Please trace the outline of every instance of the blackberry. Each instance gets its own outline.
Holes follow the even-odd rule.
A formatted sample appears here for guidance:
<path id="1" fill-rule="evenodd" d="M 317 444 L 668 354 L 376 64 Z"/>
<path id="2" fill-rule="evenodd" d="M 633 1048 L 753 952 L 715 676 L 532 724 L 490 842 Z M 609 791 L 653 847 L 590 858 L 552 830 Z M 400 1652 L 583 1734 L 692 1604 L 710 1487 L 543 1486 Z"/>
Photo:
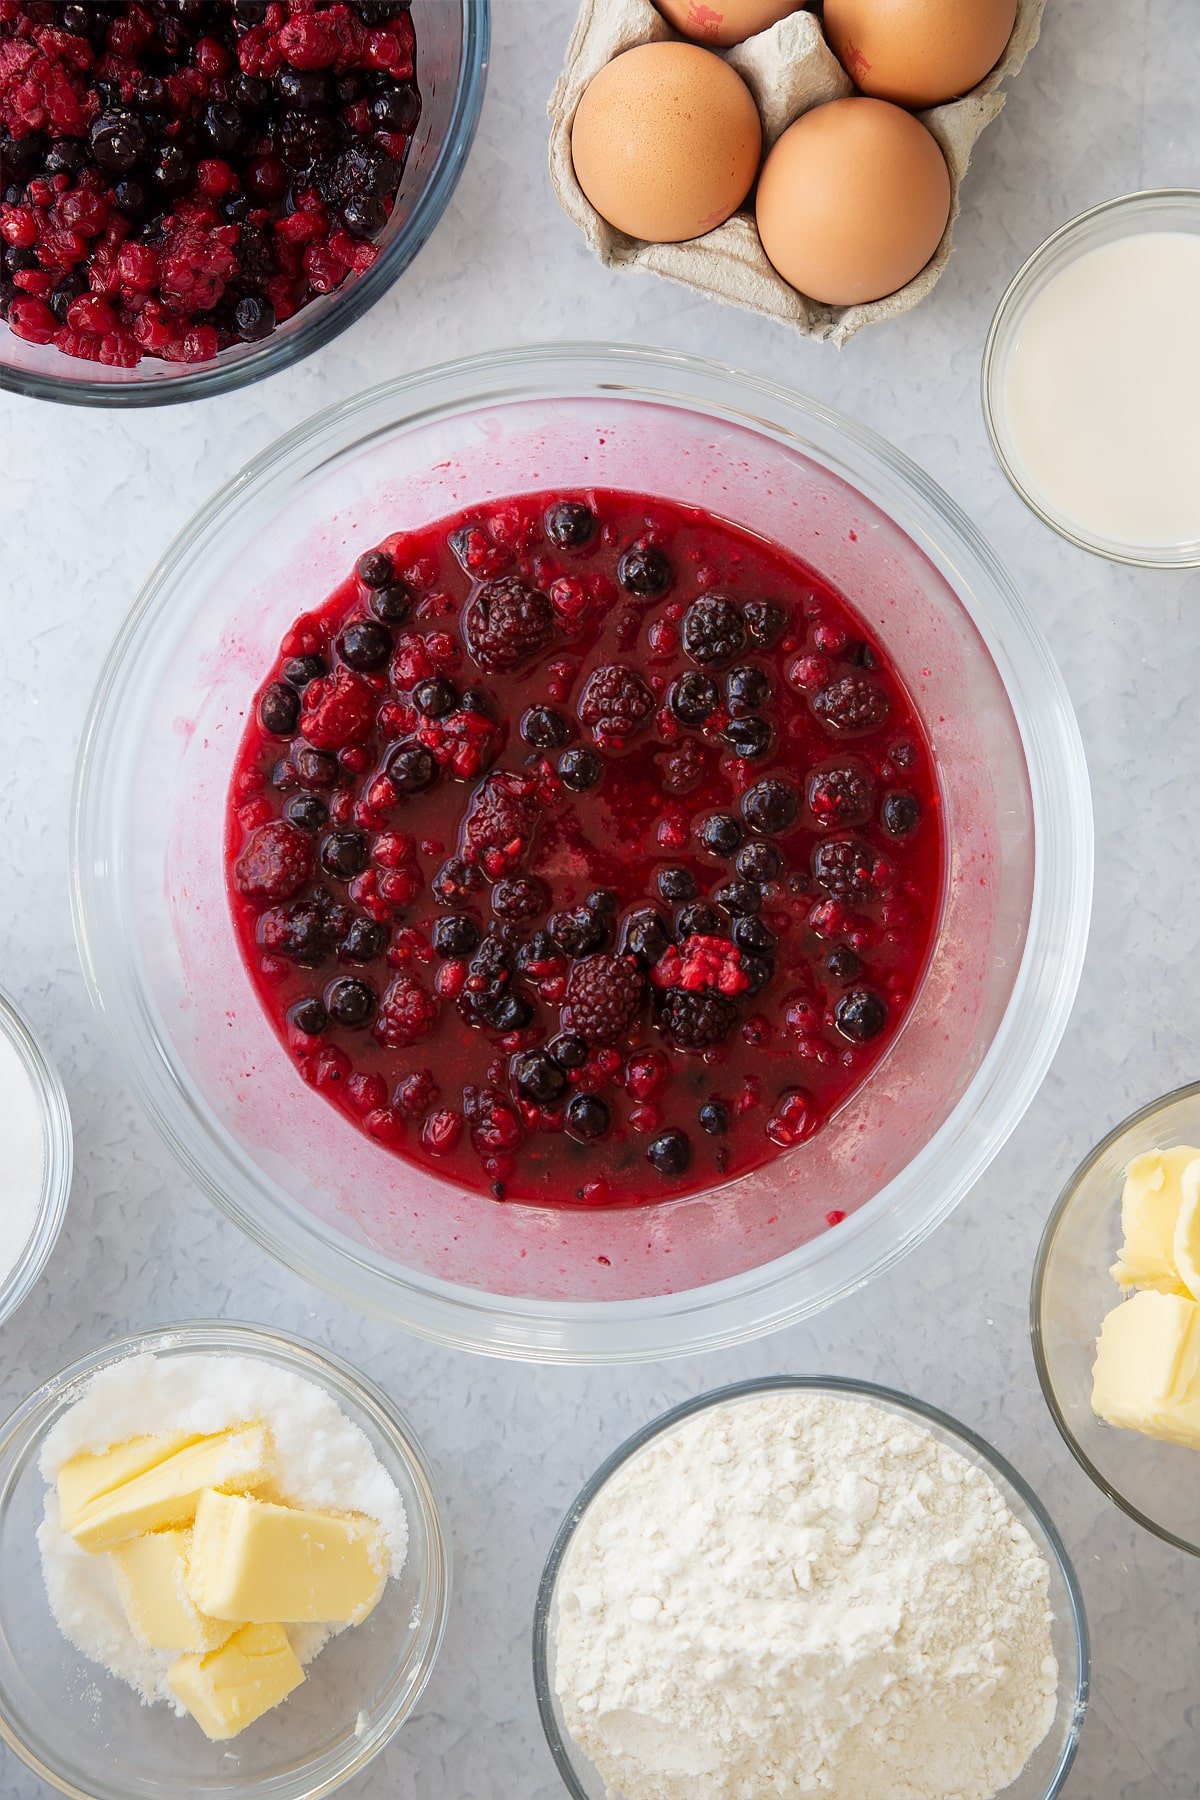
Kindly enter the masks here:
<path id="1" fill-rule="evenodd" d="M 565 1110 L 564 1123 L 568 1135 L 580 1142 L 590 1142 L 604 1136 L 611 1127 L 611 1112 L 606 1102 L 599 1096 L 591 1093 L 578 1093 L 572 1097 Z"/>
<path id="2" fill-rule="evenodd" d="M 603 770 L 600 760 L 593 752 L 585 748 L 566 750 L 558 761 L 557 771 L 565 786 L 575 792 L 585 791 L 595 786 L 600 780 Z"/>
<path id="3" fill-rule="evenodd" d="M 682 1130 L 670 1129 L 659 1134 L 651 1141 L 646 1150 L 646 1158 L 657 1173 L 666 1177 L 683 1173 L 690 1164 L 692 1156 L 690 1141 Z"/>
<path id="4" fill-rule="evenodd" d="M 361 672 L 372 671 L 382 666 L 389 658 L 392 648 L 392 637 L 385 625 L 373 619 L 355 620 L 347 626 L 337 641 L 337 649 L 342 660 L 351 668 Z"/>
<path id="5" fill-rule="evenodd" d="M 761 841 L 753 841 L 744 845 L 737 855 L 735 866 L 739 875 L 762 884 L 776 878 L 782 867 L 782 858 L 773 847 Z"/>
<path id="6" fill-rule="evenodd" d="M 594 670 L 588 679 L 581 695 L 578 708 L 580 718 L 598 741 L 625 742 L 639 732 L 653 715 L 656 704 L 653 694 L 643 679 L 629 667 L 610 663 Z"/>
<path id="7" fill-rule="evenodd" d="M 738 821 L 728 814 L 715 813 L 707 816 L 701 823 L 698 834 L 700 841 L 705 848 L 714 854 L 722 857 L 732 855 L 742 841 L 743 833 Z"/>
<path id="8" fill-rule="evenodd" d="M 881 819 L 885 830 L 893 837 L 907 837 L 915 830 L 921 816 L 921 808 L 915 797 L 909 792 L 895 791 L 885 794 L 881 809 Z"/>
<path id="9" fill-rule="evenodd" d="M 451 858 L 444 863 L 435 875 L 432 887 L 435 896 L 447 906 L 461 906 L 484 886 L 483 872 L 475 864 L 467 864 L 460 858 Z"/>
<path id="10" fill-rule="evenodd" d="M 774 835 L 788 829 L 795 821 L 799 808 L 798 796 L 790 784 L 777 777 L 770 777 L 750 788 L 742 795 L 741 808 L 743 817 L 750 830 L 760 835 Z"/>
<path id="11" fill-rule="evenodd" d="M 741 609 L 733 600 L 718 594 L 707 594 L 694 601 L 684 615 L 682 633 L 684 651 L 692 660 L 704 666 L 716 666 L 729 661 L 741 651 L 745 642 L 745 626 Z"/>
<path id="12" fill-rule="evenodd" d="M 491 906 L 498 917 L 509 920 L 519 920 L 536 916 L 545 910 L 548 903 L 548 896 L 542 883 L 533 877 L 521 876 L 497 882 L 491 891 Z"/>
<path id="13" fill-rule="evenodd" d="M 724 729 L 724 738 L 734 755 L 744 760 L 758 760 L 765 756 L 771 748 L 773 737 L 772 729 L 767 721 L 759 717 L 732 718 Z"/>
<path id="14" fill-rule="evenodd" d="M 772 693 L 771 682 L 766 672 L 756 665 L 738 665 L 726 676 L 725 689 L 728 708 L 732 717 L 739 717 L 745 714 L 760 711 L 769 703 Z"/>
<path id="15" fill-rule="evenodd" d="M 811 866 L 814 878 L 828 893 L 838 898 L 863 900 L 877 896 L 889 886 L 890 871 L 887 862 L 864 840 L 849 836 L 825 840 L 813 852 Z"/>
<path id="16" fill-rule="evenodd" d="M 478 666 L 487 673 L 508 673 L 526 662 L 550 641 L 554 627 L 553 609 L 546 595 L 514 577 L 505 577 L 485 583 L 463 612 L 463 630 L 469 651 Z"/>
<path id="17" fill-rule="evenodd" d="M 657 877 L 657 885 L 662 898 L 671 903 L 685 902 L 695 898 L 698 890 L 695 879 L 688 869 L 678 866 L 670 866 L 659 871 Z"/>
<path id="18" fill-rule="evenodd" d="M 747 641 L 757 649 L 764 649 L 773 646 L 783 635 L 788 623 L 788 615 L 784 608 L 775 603 L 767 601 L 749 601 L 744 604 L 743 611 Z"/>
<path id="19" fill-rule="evenodd" d="M 567 722 L 552 707 L 538 706 L 526 712 L 520 721 L 520 732 L 523 740 L 533 748 L 542 749 L 558 748 L 567 742 L 570 732 Z"/>
<path id="20" fill-rule="evenodd" d="M 723 929 L 723 923 L 718 913 L 705 902 L 696 902 L 681 907 L 675 915 L 675 925 L 677 936 L 682 940 L 692 936 L 708 936 L 719 935 Z"/>
<path id="21" fill-rule="evenodd" d="M 376 997 L 370 986 L 362 980 L 351 977 L 342 977 L 331 983 L 325 994 L 325 1004 L 331 1018 L 340 1025 L 347 1028 L 356 1028 L 366 1025 L 374 1013 L 376 1006 Z"/>
<path id="22" fill-rule="evenodd" d="M 881 683 L 868 674 L 856 674 L 839 677 L 822 688 L 811 700 L 811 710 L 820 723 L 837 737 L 859 736 L 879 728 L 888 718 L 891 708 L 889 696 Z"/>
<path id="23" fill-rule="evenodd" d="M 607 955 L 593 955 L 575 964 L 568 979 L 564 1020 L 569 1017 L 570 1029 L 591 1044 L 608 1044 L 614 1042 L 632 1025 L 642 1006 L 645 992 L 645 977 L 632 962 L 622 957 Z"/>
<path id="24" fill-rule="evenodd" d="M 514 1057 L 511 1067 L 513 1085 L 518 1097 L 540 1106 L 551 1105 L 561 1097 L 568 1087 L 565 1072 L 545 1050 L 533 1050 Z"/>
<path id="25" fill-rule="evenodd" d="M 698 672 L 690 671 L 680 676 L 672 685 L 668 694 L 668 704 L 675 717 L 686 725 L 702 725 L 720 705 L 720 696 L 715 683 L 708 677 Z"/>
<path id="26" fill-rule="evenodd" d="M 330 936 L 326 918 L 318 907 L 309 901 L 301 901 L 287 907 L 272 909 L 262 915 L 257 928 L 258 940 L 263 949 L 302 967 L 315 968 L 325 961 L 331 950 Z"/>
<path id="27" fill-rule="evenodd" d="M 544 522 L 547 537 L 560 550 L 578 549 L 591 542 L 596 532 L 597 522 L 593 511 L 581 501 L 559 501 L 547 509 Z"/>
<path id="28" fill-rule="evenodd" d="M 623 553 L 618 563 L 617 574 L 620 585 L 628 593 L 640 598 L 657 599 L 667 592 L 674 579 L 673 565 L 665 553 L 656 546 L 635 546 Z"/>
<path id="29" fill-rule="evenodd" d="M 878 1036 L 887 1024 L 887 1007 L 882 998 L 868 989 L 854 989 L 841 996 L 834 1007 L 834 1021 L 839 1032 L 853 1044 L 863 1044 Z"/>
<path id="30" fill-rule="evenodd" d="M 872 815 L 874 808 L 874 787 L 868 773 L 850 764 L 819 770 L 810 775 L 807 786 L 807 798 L 810 811 L 820 827 L 863 825 Z"/>
<path id="31" fill-rule="evenodd" d="M 278 738 L 287 738 L 295 733 L 299 716 L 300 704 L 299 697 L 295 689 L 286 683 L 277 681 L 270 684 L 261 696 L 258 708 L 259 720 L 265 730 Z"/>
<path id="32" fill-rule="evenodd" d="M 433 947 L 440 956 L 457 959 L 470 956 L 479 945 L 481 935 L 477 923 L 469 914 L 453 913 L 436 921 L 432 935 Z"/>
<path id="33" fill-rule="evenodd" d="M 553 913 L 548 922 L 548 930 L 551 938 L 560 951 L 573 958 L 585 957 L 601 949 L 609 936 L 609 927 L 602 915 L 585 906 Z"/>
<path id="34" fill-rule="evenodd" d="M 691 990 L 676 987 L 666 990 L 659 1013 L 659 1027 L 679 1050 L 701 1050 L 720 1043 L 728 1034 L 736 1020 L 738 1009 L 733 999 L 712 989 Z"/>

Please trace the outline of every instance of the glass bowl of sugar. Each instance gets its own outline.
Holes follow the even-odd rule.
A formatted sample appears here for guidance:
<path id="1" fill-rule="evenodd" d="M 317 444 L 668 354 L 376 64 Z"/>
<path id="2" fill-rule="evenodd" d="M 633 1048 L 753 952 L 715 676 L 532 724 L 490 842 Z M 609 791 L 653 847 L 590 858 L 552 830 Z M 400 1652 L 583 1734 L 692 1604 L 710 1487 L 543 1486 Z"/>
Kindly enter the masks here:
<path id="1" fill-rule="evenodd" d="M 4 1143 L 0 1166 L 0 1327 L 10 1318 L 37 1282 L 53 1248 L 64 1219 L 72 1179 L 73 1149 L 69 1112 L 62 1082 L 29 1024 L 10 997 L 0 990 L 0 1115 L 4 1122 Z"/>
<path id="2" fill-rule="evenodd" d="M 1148 190 L 1111 199 L 1070 220 L 1043 243 L 1018 271 L 996 309 L 983 356 L 981 400 L 992 448 L 1011 485 L 1033 512 L 1071 543 L 1115 562 L 1150 568 L 1200 567 L 1200 228 L 1200 189 Z"/>

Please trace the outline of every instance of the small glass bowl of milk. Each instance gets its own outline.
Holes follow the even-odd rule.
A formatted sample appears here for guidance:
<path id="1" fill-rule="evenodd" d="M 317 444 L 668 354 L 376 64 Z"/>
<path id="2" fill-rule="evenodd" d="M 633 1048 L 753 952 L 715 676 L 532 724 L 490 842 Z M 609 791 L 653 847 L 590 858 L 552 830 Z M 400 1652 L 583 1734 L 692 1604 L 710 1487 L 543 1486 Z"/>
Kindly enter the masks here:
<path id="1" fill-rule="evenodd" d="M 0 1327 L 33 1289 L 53 1248 L 66 1211 L 73 1170 L 73 1148 L 70 1118 L 63 1084 L 28 1023 L 11 999 L 0 989 L 0 1125 L 4 1142 L 0 1148 Z"/>
<path id="2" fill-rule="evenodd" d="M 987 341 L 982 372 L 983 407 L 994 453 L 1015 490 L 1039 517 L 1072 543 L 1117 562 L 1160 569 L 1200 566 L 1200 188 L 1134 193 L 1100 204 L 1070 221 L 1044 242 L 1020 269 L 998 306 Z"/>

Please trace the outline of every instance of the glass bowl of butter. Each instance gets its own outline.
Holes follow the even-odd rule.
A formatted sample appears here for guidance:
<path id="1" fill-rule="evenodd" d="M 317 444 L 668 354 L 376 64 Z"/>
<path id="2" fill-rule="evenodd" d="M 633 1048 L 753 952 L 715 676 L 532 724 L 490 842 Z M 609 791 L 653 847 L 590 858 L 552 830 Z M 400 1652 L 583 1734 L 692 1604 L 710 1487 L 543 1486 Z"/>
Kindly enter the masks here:
<path id="1" fill-rule="evenodd" d="M 284 1334 L 244 1325 L 196 1323 L 127 1337 L 75 1362 L 36 1391 L 0 1430 L 0 1736 L 46 1783 L 80 1800 L 316 1799 L 343 1785 L 382 1749 L 415 1707 L 441 1646 L 449 1598 L 449 1547 L 436 1482 L 405 1420 L 382 1393 L 328 1353 Z"/>
<path id="2" fill-rule="evenodd" d="M 1032 1278 L 1031 1325 L 1036 1367 L 1049 1409 L 1070 1450 L 1101 1490 L 1139 1524 L 1179 1548 L 1200 1556 L 1200 1082 L 1155 1100 L 1115 1127 L 1081 1164 L 1066 1186 L 1046 1225 Z"/>

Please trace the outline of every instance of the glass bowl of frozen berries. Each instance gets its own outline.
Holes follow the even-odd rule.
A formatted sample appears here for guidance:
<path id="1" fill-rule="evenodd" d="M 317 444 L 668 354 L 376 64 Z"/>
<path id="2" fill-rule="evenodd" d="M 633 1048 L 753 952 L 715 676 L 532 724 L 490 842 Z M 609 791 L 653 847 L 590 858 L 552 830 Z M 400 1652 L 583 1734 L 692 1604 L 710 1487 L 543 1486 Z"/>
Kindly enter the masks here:
<path id="1" fill-rule="evenodd" d="M 0 359 L 5 385 L 35 397 L 83 404 L 143 405 L 195 398 L 237 387 L 309 355 L 361 315 L 403 272 L 437 224 L 461 173 L 481 107 L 489 42 L 489 0 L 106 0 L 104 4 L 0 0 Z"/>
<path id="2" fill-rule="evenodd" d="M 80 752 L 74 847 L 75 924 L 91 990 L 140 1098 L 194 1177 L 265 1247 L 341 1296 L 444 1341 L 516 1356 L 593 1360 L 677 1353 L 738 1339 L 810 1313 L 887 1265 L 947 1215 L 1020 1119 L 1059 1040 L 1078 980 L 1091 897 L 1091 808 L 1078 734 L 1056 669 L 1006 577 L 968 522 L 919 471 L 874 436 L 783 389 L 692 358 L 587 345 L 494 353 L 378 387 L 284 438 L 212 500 L 159 564 L 110 655 Z"/>

